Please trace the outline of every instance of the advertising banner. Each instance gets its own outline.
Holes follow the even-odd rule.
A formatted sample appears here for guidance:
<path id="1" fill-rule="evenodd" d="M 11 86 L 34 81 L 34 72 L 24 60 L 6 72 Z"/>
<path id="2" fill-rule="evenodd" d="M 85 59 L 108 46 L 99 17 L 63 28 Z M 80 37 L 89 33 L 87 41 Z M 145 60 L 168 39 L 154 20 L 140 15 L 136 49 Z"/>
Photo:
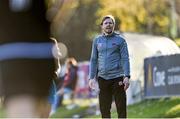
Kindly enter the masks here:
<path id="1" fill-rule="evenodd" d="M 180 54 L 176 54 L 174 55 L 162 56 L 146 58 L 144 61 L 144 72 L 145 76 L 144 85 L 144 89 L 145 97 L 148 98 L 164 97 L 175 96 L 179 95 L 180 97 Z"/>

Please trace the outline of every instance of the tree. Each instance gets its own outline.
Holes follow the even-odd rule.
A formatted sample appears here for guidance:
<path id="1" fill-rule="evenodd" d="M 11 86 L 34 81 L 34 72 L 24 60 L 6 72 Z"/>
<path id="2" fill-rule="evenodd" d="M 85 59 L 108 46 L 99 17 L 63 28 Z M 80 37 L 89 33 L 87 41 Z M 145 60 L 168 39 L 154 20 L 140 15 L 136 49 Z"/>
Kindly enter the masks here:
<path id="1" fill-rule="evenodd" d="M 117 17 L 121 20 L 121 23 L 119 27 L 121 31 L 126 32 L 137 32 L 153 34 L 158 34 L 163 35 L 168 34 L 169 16 L 169 12 L 167 8 L 168 6 L 166 1 L 162 0 L 116 0 L 110 0 L 112 1 L 106 0 L 99 0 L 100 2 L 101 7 L 97 12 L 97 16 L 100 18 L 106 14 L 111 14 Z"/>
<path id="2" fill-rule="evenodd" d="M 78 4 L 71 17 L 68 21 L 64 27 L 59 27 L 60 30 L 57 30 L 56 37 L 67 46 L 68 50 L 68 57 L 74 57 L 79 61 L 85 60 L 89 60 L 91 47 L 91 41 L 89 35 L 89 34 L 93 33 L 90 31 L 94 31 L 94 29 L 97 29 L 94 23 L 96 20 L 95 11 L 96 13 L 98 6 L 98 2 L 97 4 L 96 0 L 79 0 L 78 3 Z"/>

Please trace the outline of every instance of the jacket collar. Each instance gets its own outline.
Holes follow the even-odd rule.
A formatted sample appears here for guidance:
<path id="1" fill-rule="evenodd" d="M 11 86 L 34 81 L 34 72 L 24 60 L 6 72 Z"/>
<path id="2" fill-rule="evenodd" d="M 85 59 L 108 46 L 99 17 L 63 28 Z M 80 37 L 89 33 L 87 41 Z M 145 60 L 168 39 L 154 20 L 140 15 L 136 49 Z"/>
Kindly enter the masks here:
<path id="1" fill-rule="evenodd" d="M 112 34 L 108 34 L 102 33 L 102 36 L 107 37 L 112 37 L 116 35 L 117 34 L 119 33 L 113 32 Z"/>

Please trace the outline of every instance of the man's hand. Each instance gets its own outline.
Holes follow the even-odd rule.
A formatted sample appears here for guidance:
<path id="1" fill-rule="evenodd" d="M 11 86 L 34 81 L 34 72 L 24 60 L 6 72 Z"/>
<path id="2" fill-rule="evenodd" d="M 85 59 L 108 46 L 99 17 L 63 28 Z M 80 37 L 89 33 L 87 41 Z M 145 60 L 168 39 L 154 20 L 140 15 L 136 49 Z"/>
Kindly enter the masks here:
<path id="1" fill-rule="evenodd" d="M 129 78 L 127 77 L 125 77 L 123 81 L 124 85 L 124 90 L 126 91 L 129 87 L 130 83 L 129 82 Z"/>
<path id="2" fill-rule="evenodd" d="M 95 83 L 96 83 L 94 79 L 89 79 L 89 86 L 91 89 L 95 89 Z"/>

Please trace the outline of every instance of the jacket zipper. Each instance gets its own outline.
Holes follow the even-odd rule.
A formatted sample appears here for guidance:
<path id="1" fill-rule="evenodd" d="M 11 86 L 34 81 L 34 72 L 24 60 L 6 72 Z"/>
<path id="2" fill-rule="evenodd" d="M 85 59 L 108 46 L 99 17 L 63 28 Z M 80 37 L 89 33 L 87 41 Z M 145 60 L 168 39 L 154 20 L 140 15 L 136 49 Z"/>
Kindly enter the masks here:
<path id="1" fill-rule="evenodd" d="M 107 73 L 106 74 L 107 67 L 106 69 L 107 64 L 106 66 L 107 60 L 106 62 L 107 58 L 107 48 L 108 40 L 105 36 L 106 40 L 106 49 L 105 62 L 105 76 Z"/>

